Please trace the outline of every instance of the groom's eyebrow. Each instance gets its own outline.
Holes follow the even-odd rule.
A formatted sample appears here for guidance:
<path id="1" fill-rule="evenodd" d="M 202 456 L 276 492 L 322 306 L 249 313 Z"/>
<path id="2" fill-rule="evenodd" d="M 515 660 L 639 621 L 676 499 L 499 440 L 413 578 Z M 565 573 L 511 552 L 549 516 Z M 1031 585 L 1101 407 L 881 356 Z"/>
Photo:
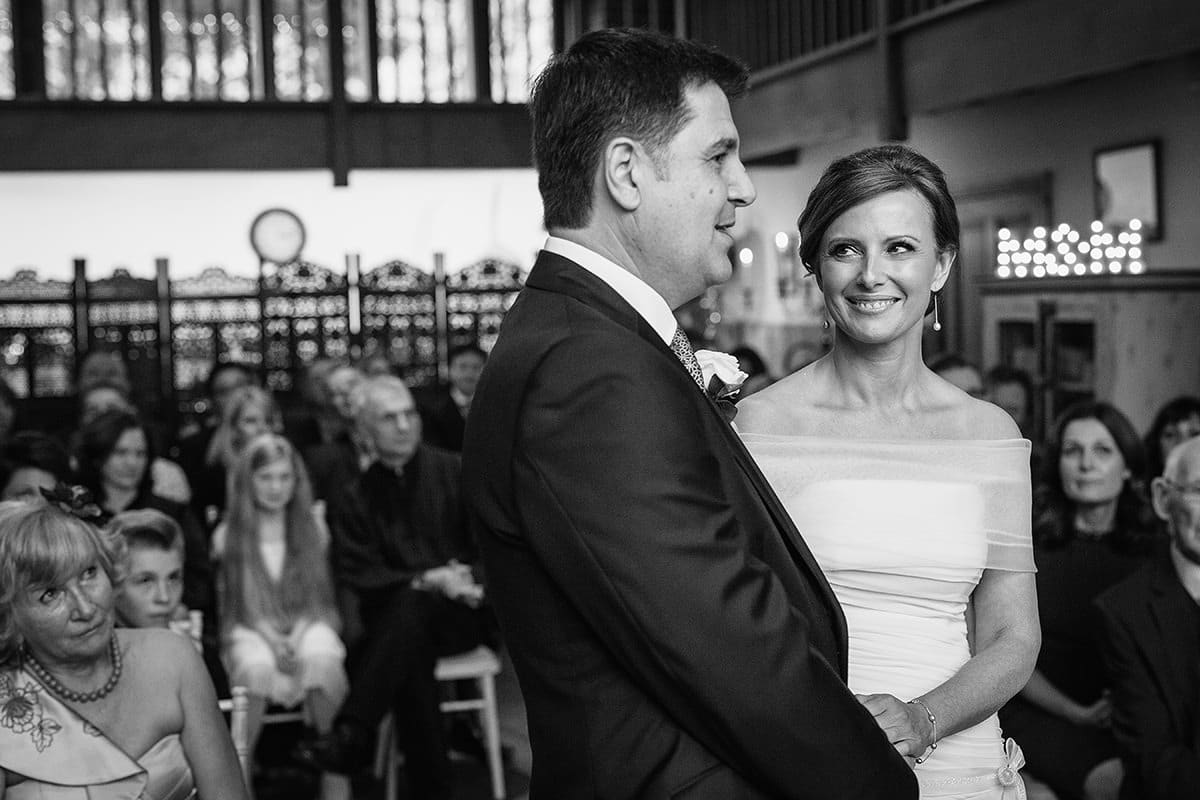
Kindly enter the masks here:
<path id="1" fill-rule="evenodd" d="M 716 141 L 707 148 L 706 153 L 711 156 L 736 151 L 739 146 L 739 140 L 735 137 L 725 137 Z"/>

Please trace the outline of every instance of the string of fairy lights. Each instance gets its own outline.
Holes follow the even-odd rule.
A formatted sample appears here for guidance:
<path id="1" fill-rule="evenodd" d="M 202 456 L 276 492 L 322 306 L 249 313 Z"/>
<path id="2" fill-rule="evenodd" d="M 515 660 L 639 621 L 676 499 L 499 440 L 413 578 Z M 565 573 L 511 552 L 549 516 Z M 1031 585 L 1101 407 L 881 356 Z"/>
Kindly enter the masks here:
<path id="1" fill-rule="evenodd" d="M 1103 222 L 1096 220 L 1090 224 L 1091 233 L 1086 237 L 1064 222 L 1052 230 L 1039 226 L 1034 228 L 1028 237 L 1022 238 L 1008 228 L 1000 228 L 997 233 L 996 276 L 1002 279 L 1060 277 L 1112 274 L 1141 274 L 1146 268 L 1142 250 L 1143 237 L 1141 220 L 1133 219 L 1123 228 L 1107 229 Z"/>

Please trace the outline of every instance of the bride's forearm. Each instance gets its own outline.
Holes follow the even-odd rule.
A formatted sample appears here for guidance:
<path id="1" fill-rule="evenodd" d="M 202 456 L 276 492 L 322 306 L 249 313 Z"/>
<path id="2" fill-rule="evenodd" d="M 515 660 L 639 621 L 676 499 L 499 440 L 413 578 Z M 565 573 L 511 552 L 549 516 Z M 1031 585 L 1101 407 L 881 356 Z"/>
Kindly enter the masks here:
<path id="1" fill-rule="evenodd" d="M 921 697 L 937 717 L 937 735 L 939 739 L 975 725 L 993 714 L 1023 687 L 1033 671 L 1040 645 L 1040 628 L 1038 622 L 1033 574 L 987 570 L 973 596 L 975 615 L 975 654 L 954 676 Z"/>

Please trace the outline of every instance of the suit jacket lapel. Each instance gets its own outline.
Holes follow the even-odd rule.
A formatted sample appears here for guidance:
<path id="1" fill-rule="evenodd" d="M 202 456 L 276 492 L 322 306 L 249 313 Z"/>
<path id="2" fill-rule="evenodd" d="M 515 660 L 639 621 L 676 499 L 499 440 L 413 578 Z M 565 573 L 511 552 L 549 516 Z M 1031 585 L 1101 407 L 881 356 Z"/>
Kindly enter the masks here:
<path id="1" fill-rule="evenodd" d="M 684 366 L 648 323 L 614 290 L 594 275 L 568 259 L 542 250 L 526 282 L 527 286 L 568 295 L 598 310 L 618 323 L 637 332 L 643 339 L 669 356 L 672 362 L 694 383 Z M 834 594 L 818 564 L 777 497 L 740 439 L 713 400 L 704 393 L 710 413 L 717 416 L 724 440 L 733 452 L 740 468 L 766 507 L 787 547 L 799 565 L 808 572 L 830 614 L 838 640 L 840 668 L 844 677 L 847 667 L 847 630 L 844 616 Z"/>
<path id="2" fill-rule="evenodd" d="M 1164 690 L 1184 702 L 1195 696 L 1195 687 L 1200 680 L 1200 626 L 1197 622 L 1196 604 L 1180 583 L 1169 555 L 1165 554 L 1159 558 L 1152 579 L 1152 592 L 1149 604 L 1149 611 L 1160 637 L 1155 651 L 1160 654 L 1171 653 L 1172 657 L 1150 659 L 1161 665 Z M 1200 713 L 1200 709 L 1192 707 L 1190 713 Z"/>
<path id="3" fill-rule="evenodd" d="M 839 663 L 842 676 L 846 675 L 848 667 L 848 632 L 844 614 L 838 601 L 822 570 L 783 505 L 740 438 L 730 425 L 726 424 L 727 438 L 741 468 L 768 510 L 785 542 L 795 559 L 806 567 L 828 610 L 837 635 Z M 715 413 L 721 414 L 715 404 L 710 401 Z"/>

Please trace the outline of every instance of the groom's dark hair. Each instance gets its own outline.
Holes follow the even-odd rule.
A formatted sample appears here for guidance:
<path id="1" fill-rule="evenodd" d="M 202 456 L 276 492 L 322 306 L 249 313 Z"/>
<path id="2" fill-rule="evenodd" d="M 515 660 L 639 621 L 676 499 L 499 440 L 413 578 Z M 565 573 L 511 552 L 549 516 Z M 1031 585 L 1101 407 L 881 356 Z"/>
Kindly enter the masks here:
<path id="1" fill-rule="evenodd" d="M 533 131 L 533 158 L 538 171 L 546 228 L 582 229 L 591 218 L 593 178 L 606 144 L 614 137 L 627 136 L 641 143 L 656 158 L 690 118 L 684 96 L 688 88 L 713 82 L 731 99 L 745 92 L 749 74 L 744 66 L 710 46 L 643 30 L 614 28 L 595 31 L 582 36 L 565 52 L 554 56 L 533 84 L 529 106 Z"/>

